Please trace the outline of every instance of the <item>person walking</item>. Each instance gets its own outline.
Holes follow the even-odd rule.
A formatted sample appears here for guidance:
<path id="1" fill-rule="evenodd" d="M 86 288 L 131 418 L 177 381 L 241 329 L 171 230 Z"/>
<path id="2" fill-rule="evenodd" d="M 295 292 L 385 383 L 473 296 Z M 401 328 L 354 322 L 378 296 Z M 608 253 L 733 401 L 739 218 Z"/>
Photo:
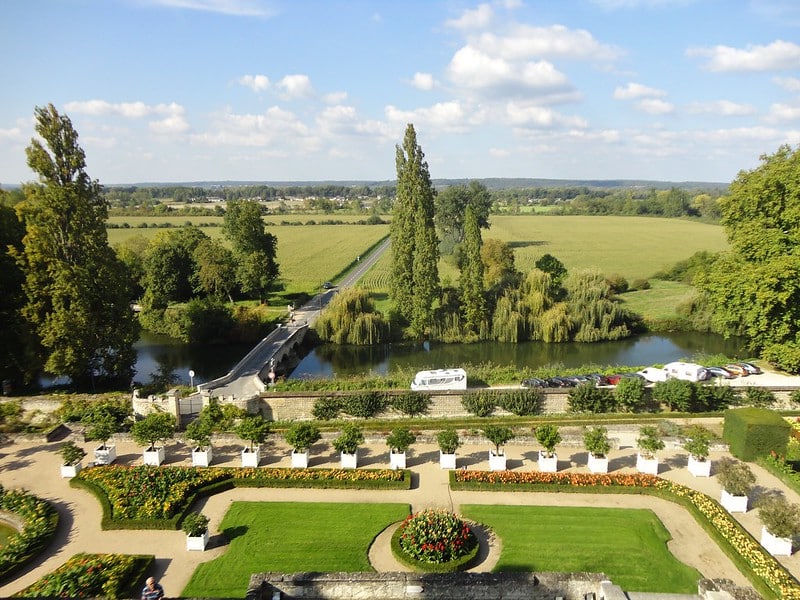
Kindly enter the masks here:
<path id="1" fill-rule="evenodd" d="M 146 583 L 142 591 L 141 600 L 160 600 L 164 598 L 164 591 L 162 586 L 152 576 L 147 578 Z"/>

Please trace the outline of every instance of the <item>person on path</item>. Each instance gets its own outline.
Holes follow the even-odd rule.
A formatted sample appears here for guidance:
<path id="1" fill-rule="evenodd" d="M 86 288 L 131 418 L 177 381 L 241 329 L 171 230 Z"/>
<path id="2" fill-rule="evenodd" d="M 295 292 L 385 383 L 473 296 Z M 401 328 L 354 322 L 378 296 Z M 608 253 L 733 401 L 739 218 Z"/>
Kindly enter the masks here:
<path id="1" fill-rule="evenodd" d="M 141 600 L 160 600 L 164 598 L 164 589 L 152 576 L 147 578 L 146 583 L 142 591 Z"/>

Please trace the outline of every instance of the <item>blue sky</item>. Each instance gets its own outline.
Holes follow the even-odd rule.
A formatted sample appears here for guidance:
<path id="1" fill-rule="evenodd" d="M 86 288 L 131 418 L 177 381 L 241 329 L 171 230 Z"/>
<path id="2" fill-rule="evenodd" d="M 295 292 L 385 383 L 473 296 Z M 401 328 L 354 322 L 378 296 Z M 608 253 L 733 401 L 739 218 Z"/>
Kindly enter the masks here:
<path id="1" fill-rule="evenodd" d="M 413 123 L 433 178 L 530 177 L 564 179 L 632 179 L 732 181 L 740 170 L 756 167 L 760 155 L 800 141 L 800 4 L 795 0 L 501 0 L 486 2 L 402 0 L 26 0 L 0 2 L 0 81 L 0 184 L 15 184 L 35 178 L 26 166 L 24 150 L 33 135 L 33 108 L 50 102 L 71 118 L 86 154 L 88 174 L 104 183 L 215 181 L 383 180 L 395 178 L 395 145 L 401 143 L 406 123 Z"/>

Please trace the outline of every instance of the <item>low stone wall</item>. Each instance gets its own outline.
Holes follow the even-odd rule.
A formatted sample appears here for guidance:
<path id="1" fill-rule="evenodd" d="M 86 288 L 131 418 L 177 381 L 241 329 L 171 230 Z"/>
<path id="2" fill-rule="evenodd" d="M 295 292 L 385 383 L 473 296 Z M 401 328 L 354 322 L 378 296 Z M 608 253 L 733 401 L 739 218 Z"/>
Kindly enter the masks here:
<path id="1" fill-rule="evenodd" d="M 603 574 L 583 573 L 466 573 L 440 574 L 401 573 L 298 573 L 292 574 L 270 573 L 255 574 L 251 576 L 247 594 L 247 600 L 261 600 L 302 598 L 306 600 L 352 600 L 359 599 L 382 600 L 451 600 L 552 600 L 559 598 L 566 600 L 582 600 L 601 597 L 601 587 L 604 582 L 607 600 L 626 598 L 620 589 L 618 597 L 612 594 L 613 586 Z"/>

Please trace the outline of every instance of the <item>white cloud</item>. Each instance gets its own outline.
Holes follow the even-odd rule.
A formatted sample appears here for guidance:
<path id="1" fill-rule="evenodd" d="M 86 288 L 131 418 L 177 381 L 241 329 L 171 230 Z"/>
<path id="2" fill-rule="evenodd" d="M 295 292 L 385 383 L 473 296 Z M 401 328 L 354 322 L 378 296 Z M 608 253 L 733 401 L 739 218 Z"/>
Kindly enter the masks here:
<path id="1" fill-rule="evenodd" d="M 800 119 L 800 105 L 790 105 L 779 103 L 771 105 L 767 120 L 770 122 L 783 122 L 792 121 Z"/>
<path id="2" fill-rule="evenodd" d="M 693 0 L 590 0 L 595 4 L 606 10 L 631 9 L 648 8 L 655 8 L 675 6 L 684 6 L 693 2 Z"/>
<path id="3" fill-rule="evenodd" d="M 457 101 L 452 101 L 435 104 L 429 107 L 419 108 L 411 111 L 398 109 L 397 107 L 390 105 L 385 108 L 385 113 L 389 122 L 399 125 L 404 125 L 408 123 L 414 123 L 420 130 L 427 129 L 457 133 L 467 132 L 467 113 L 464 107 Z"/>
<path id="4" fill-rule="evenodd" d="M 562 25 L 554 25 L 545 27 L 517 24 L 505 34 L 484 33 L 471 43 L 486 54 L 509 60 L 551 56 L 575 59 L 602 60 L 613 60 L 622 54 L 619 49 L 599 42 L 588 31 L 581 29 L 570 29 Z"/>
<path id="5" fill-rule="evenodd" d="M 490 4 L 480 4 L 476 9 L 465 10 L 459 18 L 446 21 L 445 25 L 454 29 L 469 30 L 484 28 L 492 22 L 494 14 Z"/>
<path id="6" fill-rule="evenodd" d="M 203 145 L 214 146 L 233 146 L 266 147 L 274 146 L 276 150 L 284 151 L 291 147 L 303 152 L 315 151 L 319 145 L 319 140 L 303 122 L 292 112 L 274 106 L 259 114 L 238 114 L 227 111 L 217 115 L 209 132 L 191 136 L 192 141 Z"/>
<path id="7" fill-rule="evenodd" d="M 588 123 L 583 119 L 579 117 L 571 117 L 563 115 L 549 108 L 529 104 L 527 105 L 515 102 L 506 103 L 505 112 L 506 119 L 514 126 L 529 126 L 537 128 L 553 128 L 557 127 L 576 128 L 582 129 L 587 127 Z"/>
<path id="8" fill-rule="evenodd" d="M 163 135 L 183 133 L 189 129 L 189 125 L 182 114 L 175 114 L 160 120 L 149 122 L 149 128 L 154 134 Z"/>
<path id="9" fill-rule="evenodd" d="M 148 105 L 140 101 L 134 102 L 111 103 L 103 100 L 91 100 L 87 101 L 76 101 L 65 103 L 66 112 L 96 116 L 120 116 L 126 118 L 140 118 L 155 115 L 166 115 L 183 114 L 184 108 L 177 103 Z"/>
<path id="10" fill-rule="evenodd" d="M 284 97 L 291 99 L 307 97 L 312 96 L 314 91 L 309 76 L 301 74 L 285 75 L 277 84 L 278 88 L 282 90 Z"/>
<path id="11" fill-rule="evenodd" d="M 21 129 L 17 127 L 8 129 L 4 129 L 0 128 L 0 140 L 7 141 L 22 141 L 23 137 Z"/>
<path id="12" fill-rule="evenodd" d="M 655 98 L 645 98 L 636 103 L 637 109 L 643 112 L 654 115 L 660 115 L 672 113 L 674 111 L 674 107 L 671 103 Z"/>
<path id="13" fill-rule="evenodd" d="M 740 104 L 725 100 L 717 100 L 719 101 L 701 102 L 692 102 L 687 105 L 687 110 L 692 113 L 709 114 L 720 116 L 743 116 L 755 114 L 757 112 L 754 106 L 746 104 Z"/>
<path id="14" fill-rule="evenodd" d="M 776 84 L 790 92 L 800 92 L 800 78 L 792 77 L 775 77 L 773 80 Z"/>
<path id="15" fill-rule="evenodd" d="M 617 87 L 614 91 L 613 97 L 616 99 L 626 100 L 630 99 L 647 98 L 656 98 L 665 96 L 667 92 L 632 82 L 630 82 L 624 87 Z"/>
<path id="16" fill-rule="evenodd" d="M 518 64 L 499 58 L 493 57 L 468 44 L 456 52 L 448 67 L 448 74 L 453 82 L 461 87 L 493 95 L 498 94 L 511 94 L 550 93 L 568 90 L 572 87 L 565 76 L 554 67 L 552 63 L 543 60 Z"/>
<path id="17" fill-rule="evenodd" d="M 372 136 L 384 142 L 393 140 L 393 133 L 385 122 L 374 120 L 363 120 L 358 114 L 354 107 L 339 105 L 324 109 L 316 118 L 317 125 L 324 136 L 331 138 L 338 135 L 359 136 Z"/>
<path id="18" fill-rule="evenodd" d="M 412 86 L 418 89 L 428 91 L 434 88 L 435 82 L 432 74 L 426 73 L 416 72 L 411 82 Z"/>
<path id="19" fill-rule="evenodd" d="M 767 45 L 748 45 L 745 49 L 741 49 L 719 45 L 708 48 L 691 48 L 686 51 L 686 55 L 705 57 L 709 59 L 704 68 L 716 72 L 752 72 L 794 69 L 800 68 L 800 45 L 780 40 L 777 40 Z"/>
<path id="20" fill-rule="evenodd" d="M 511 152 L 507 149 L 495 148 L 489 148 L 489 154 L 494 157 L 500 158 L 504 158 L 510 156 Z"/>
<path id="21" fill-rule="evenodd" d="M 175 8 L 217 13 L 235 16 L 243 16 L 266 17 L 275 15 L 274 11 L 269 10 L 263 6 L 263 3 L 256 0 L 145 0 L 150 4 Z"/>
<path id="22" fill-rule="evenodd" d="M 348 93 L 343 91 L 333 92 L 324 95 L 323 98 L 324 102 L 331 104 L 340 104 L 345 101 L 348 97 Z"/>
<path id="23" fill-rule="evenodd" d="M 268 89 L 270 83 L 268 77 L 264 75 L 248 75 L 243 76 L 238 79 L 238 83 L 253 90 L 255 92 L 262 91 Z"/>

